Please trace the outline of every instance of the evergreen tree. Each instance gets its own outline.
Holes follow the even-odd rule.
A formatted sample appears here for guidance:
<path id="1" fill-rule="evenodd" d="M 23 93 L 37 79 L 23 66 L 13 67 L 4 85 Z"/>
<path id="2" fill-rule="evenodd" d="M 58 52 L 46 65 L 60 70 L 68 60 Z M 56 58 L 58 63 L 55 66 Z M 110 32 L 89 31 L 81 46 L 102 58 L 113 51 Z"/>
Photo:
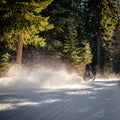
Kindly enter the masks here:
<path id="1" fill-rule="evenodd" d="M 63 1 L 55 0 L 48 8 L 45 12 L 46 14 L 50 14 L 51 17 L 50 20 L 51 23 L 54 23 L 55 27 L 55 28 L 49 31 L 44 35 L 49 39 L 47 43 L 48 43 L 48 45 L 47 47 L 54 51 L 55 55 L 57 54 L 61 60 L 75 67 L 75 68 L 79 66 L 79 68 L 81 63 L 82 65 L 82 62 L 80 63 L 82 57 L 84 57 L 79 54 L 82 48 L 81 44 L 81 40 L 79 40 L 83 37 L 79 36 L 78 35 L 79 29 L 78 29 L 81 22 L 81 17 L 79 13 L 80 11 L 79 12 L 80 2 L 82 1 L 74 0 Z M 83 31 L 82 29 L 81 31 Z"/>
<path id="2" fill-rule="evenodd" d="M 9 61 L 10 55 L 7 53 L 5 53 L 2 57 L 0 65 L 0 76 L 3 77 L 5 76 L 10 66 Z"/>
<path id="3" fill-rule="evenodd" d="M 111 60 L 109 52 L 111 44 L 110 39 L 113 35 L 113 33 L 115 29 L 116 25 L 118 21 L 118 18 L 119 8 L 116 0 L 103 0 L 99 1 L 93 0 L 87 0 L 87 12 L 89 13 L 88 16 L 87 20 L 88 24 L 87 25 L 89 33 L 89 39 L 90 39 L 93 52 L 94 56 L 93 57 L 94 63 L 97 63 L 99 67 L 104 65 L 106 61 L 107 62 Z"/>
<path id="4" fill-rule="evenodd" d="M 120 73 L 120 26 L 119 23 L 115 31 L 113 38 L 113 42 L 111 50 L 111 55 L 113 59 L 112 61 L 113 65 L 113 69 L 116 73 Z"/>
<path id="5" fill-rule="evenodd" d="M 101 36 L 102 42 L 101 40 L 101 45 L 104 51 L 101 51 L 103 50 L 100 51 L 105 53 L 103 57 L 101 54 L 102 62 L 101 60 L 102 64 L 106 65 L 104 64 L 108 63 L 106 64 L 110 67 L 108 68 L 112 67 L 112 62 L 113 56 L 112 58 L 111 50 L 113 46 L 112 47 L 113 43 L 113 40 L 111 39 L 114 33 L 114 31 L 118 22 L 118 18 L 119 10 L 118 4 L 116 0 L 112 0 L 106 1 L 108 0 L 103 0 L 102 3 L 101 19 L 100 24 L 102 33 L 101 31 Z"/>
<path id="6" fill-rule="evenodd" d="M 110 40 L 113 35 L 115 29 L 118 22 L 119 7 L 117 1 L 115 0 L 108 0 L 110 1 L 106 0 L 102 0 L 102 4 L 101 19 L 100 24 L 101 26 L 102 32 L 101 36 L 102 34 L 102 40 Z"/>
<path id="7" fill-rule="evenodd" d="M 44 12 L 43 14 L 46 16 L 48 16 L 48 13 L 51 17 L 49 21 L 50 21 L 50 23 L 54 24 L 55 28 L 54 26 L 54 29 L 51 30 L 46 32 L 44 35 L 47 39 L 47 43 L 46 48 L 50 51 L 52 51 L 54 55 L 58 56 L 60 59 L 63 44 L 64 38 L 64 34 L 65 32 L 64 27 L 67 21 L 66 18 L 67 17 L 66 14 L 67 11 L 66 6 L 66 1 L 54 0 L 52 4 L 49 6 L 48 7 Z"/>
<path id="8" fill-rule="evenodd" d="M 77 31 L 75 30 L 73 25 L 72 24 L 68 24 L 70 25 L 65 27 L 67 27 L 65 35 L 64 43 L 63 44 L 62 58 L 65 62 L 66 60 L 66 63 L 70 64 L 76 67 L 77 67 L 76 64 L 77 66 L 79 62 L 80 64 L 80 55 L 79 57 L 80 53 L 80 49 L 78 48 L 79 42 L 77 39 Z M 72 27 L 74 28 L 71 28 Z"/>
<path id="9" fill-rule="evenodd" d="M 1 14 L 0 24 L 1 24 L 0 28 L 1 40 L 7 41 L 6 42 L 9 48 L 15 49 L 17 48 L 17 59 L 17 63 L 21 64 L 22 56 L 22 52 L 23 44 L 26 45 L 31 45 L 38 46 L 36 45 L 44 46 L 45 44 L 45 39 L 39 36 L 39 33 L 42 31 L 48 30 L 54 27 L 50 24 L 48 22 L 49 17 L 42 17 L 42 15 L 40 14 L 42 10 L 46 8 L 52 1 L 53 0 L 42 0 L 44 1 L 38 0 L 30 0 L 29 2 L 26 0 L 18 1 L 20 0 L 11 0 L 13 1 L 8 0 L 4 0 L 4 2 L 0 3 L 0 13 L 3 13 Z M 18 42 L 18 49 L 17 46 L 16 45 Z"/>
<path id="10" fill-rule="evenodd" d="M 112 60 L 113 64 L 113 69 L 116 73 L 120 73 L 120 11 L 119 13 L 119 17 L 118 20 L 119 18 L 118 23 L 116 29 L 114 33 L 113 40 L 113 46 L 111 50 L 111 53 L 113 57 L 113 62 Z M 120 0 L 118 0 L 118 3 L 120 9 Z"/>

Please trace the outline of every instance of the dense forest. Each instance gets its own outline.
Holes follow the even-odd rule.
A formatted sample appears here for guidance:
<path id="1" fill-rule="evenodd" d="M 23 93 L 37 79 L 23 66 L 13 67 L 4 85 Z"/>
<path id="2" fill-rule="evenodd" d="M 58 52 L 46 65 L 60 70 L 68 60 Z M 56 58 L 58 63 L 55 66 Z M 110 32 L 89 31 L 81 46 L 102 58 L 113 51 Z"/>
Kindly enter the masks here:
<path id="1" fill-rule="evenodd" d="M 120 14 L 120 10 L 119 6 L 120 2 L 119 0 L 0 0 L 0 77 L 4 76 L 9 68 L 13 64 L 26 65 L 26 66 L 38 64 L 51 66 L 55 66 L 53 67 L 64 65 L 69 70 L 75 70 L 78 74 L 82 74 L 84 68 L 87 63 L 92 62 L 93 67 L 95 73 L 98 72 L 102 74 L 109 73 L 114 73 L 118 74 L 120 71 Z"/>

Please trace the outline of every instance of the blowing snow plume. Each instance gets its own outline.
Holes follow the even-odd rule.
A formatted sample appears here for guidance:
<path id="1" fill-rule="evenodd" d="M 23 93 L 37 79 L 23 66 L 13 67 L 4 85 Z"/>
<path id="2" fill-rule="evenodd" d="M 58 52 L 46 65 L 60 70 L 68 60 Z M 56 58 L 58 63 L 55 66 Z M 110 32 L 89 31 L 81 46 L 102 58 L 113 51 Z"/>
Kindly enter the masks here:
<path id="1" fill-rule="evenodd" d="M 56 70 L 44 67 L 39 66 L 30 68 L 24 68 L 26 67 L 20 68 L 21 67 L 12 66 L 9 71 L 8 74 L 9 77 L 1 78 L 0 81 L 0 88 L 5 89 L 26 89 L 31 88 L 29 89 L 36 88 L 59 88 L 72 87 L 79 86 L 82 80 L 82 78 L 75 73 L 70 73 L 70 74 L 65 71 L 65 69 Z"/>

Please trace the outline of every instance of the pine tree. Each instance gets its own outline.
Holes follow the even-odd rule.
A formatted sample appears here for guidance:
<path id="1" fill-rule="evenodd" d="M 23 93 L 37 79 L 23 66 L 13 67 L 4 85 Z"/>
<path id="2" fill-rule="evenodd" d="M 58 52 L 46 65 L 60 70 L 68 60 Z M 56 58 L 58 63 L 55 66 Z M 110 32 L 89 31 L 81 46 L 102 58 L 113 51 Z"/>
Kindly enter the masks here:
<path id="1" fill-rule="evenodd" d="M 109 65 L 109 70 L 112 66 L 112 59 L 113 59 L 111 54 L 111 50 L 113 46 L 112 47 L 113 43 L 113 40 L 111 39 L 114 33 L 114 31 L 118 22 L 118 20 L 119 8 L 116 0 L 112 0 L 106 1 L 108 0 L 103 0 L 102 3 L 101 18 L 100 24 L 101 28 L 101 45 L 103 49 L 101 49 L 101 52 L 105 53 L 103 57 L 103 55 L 101 55 L 102 61 L 101 61 L 103 65 L 107 64 L 108 67 Z"/>
<path id="2" fill-rule="evenodd" d="M 111 53 L 113 60 L 112 59 L 113 67 L 113 71 L 117 72 L 115 73 L 120 73 L 120 25 L 119 23 L 115 31 L 113 38 L 113 44 L 111 49 Z"/>
<path id="3" fill-rule="evenodd" d="M 54 24 L 55 28 L 54 26 L 54 29 L 51 30 L 46 32 L 44 35 L 47 39 L 47 43 L 46 48 L 47 49 L 50 51 L 52 51 L 52 53 L 56 56 L 60 58 L 61 54 L 62 46 L 63 46 L 64 36 L 65 30 L 64 32 L 64 27 L 67 21 L 66 20 L 66 11 L 67 13 L 66 5 L 66 1 L 54 0 L 56 1 L 52 1 L 54 2 L 49 6 L 48 7 L 44 12 L 43 14 L 46 16 L 48 16 L 48 13 L 51 17 L 49 21 L 50 21 L 50 23 Z"/>
<path id="4" fill-rule="evenodd" d="M 61 57 L 62 53 L 61 55 L 62 50 L 66 44 L 71 43 L 71 40 L 77 40 L 76 44 L 80 44 L 75 48 L 79 48 L 81 52 L 84 48 L 82 44 L 83 44 L 84 40 L 85 40 L 90 44 L 89 49 L 90 47 L 89 51 L 90 53 L 92 49 L 93 59 L 93 63 L 98 65 L 98 70 L 101 66 L 103 67 L 105 63 L 111 59 L 111 56 L 109 52 L 112 40 L 111 42 L 110 38 L 111 38 L 117 22 L 118 16 L 118 5 L 117 5 L 115 0 L 88 0 L 72 0 L 62 1 L 56 0 L 51 4 L 47 10 L 52 17 L 50 20 L 51 23 L 55 23 L 55 28 L 49 32 L 51 32 L 51 33 L 49 37 L 46 35 L 49 40 L 48 46 L 51 45 L 50 48 L 53 48 Z M 74 30 L 77 31 L 77 33 L 76 37 L 72 36 L 71 32 L 73 32 L 74 34 Z M 83 53 L 79 56 L 84 58 Z M 114 17 L 112 17 L 112 14 L 114 14 Z M 53 43 L 57 43 L 58 44 L 53 44 Z M 74 28 L 73 30 L 72 24 Z M 68 28 L 69 30 L 70 32 L 68 32 Z M 71 34 L 71 38 L 69 37 Z M 73 46 L 77 46 L 75 45 L 73 44 Z M 107 16 L 107 21 L 106 19 Z"/>
<path id="5" fill-rule="evenodd" d="M 78 47 L 79 41 L 78 43 L 77 36 L 77 31 L 75 30 L 73 25 L 72 24 L 68 24 L 70 25 L 65 27 L 67 27 L 65 35 L 65 39 L 63 45 L 63 55 L 62 53 L 63 59 L 66 59 L 64 60 L 68 62 L 67 63 L 74 65 L 78 63 L 79 63 L 80 59 L 79 55 L 80 51 L 80 49 Z"/>
<path id="6" fill-rule="evenodd" d="M 119 8 L 116 0 L 103 0 L 99 1 L 93 0 L 87 0 L 87 12 L 89 13 L 87 19 L 88 24 L 87 25 L 89 33 L 89 39 L 90 39 L 93 52 L 94 56 L 93 57 L 94 63 L 96 63 L 98 64 L 98 68 L 100 68 L 100 66 L 103 66 L 108 59 L 108 61 L 110 60 L 109 47 L 111 46 L 110 39 L 113 35 L 114 30 L 118 21 L 118 16 Z M 105 56 L 106 53 L 107 56 Z M 104 54 L 104 57 L 103 55 Z"/>
<path id="7" fill-rule="evenodd" d="M 49 39 L 48 44 L 49 48 L 54 49 L 56 55 L 57 54 L 58 54 L 60 59 L 64 61 L 66 61 L 70 64 L 77 63 L 75 64 L 79 63 L 76 61 L 81 61 L 76 59 L 80 58 L 80 56 L 78 55 L 80 51 L 79 47 L 81 47 L 78 45 L 80 41 L 78 39 L 78 31 L 77 31 L 79 23 L 80 23 L 79 13 L 78 8 L 79 10 L 79 2 L 77 1 L 62 1 L 56 0 L 50 5 L 46 11 L 47 14 L 49 11 L 50 17 L 51 15 L 50 22 L 53 23 L 54 23 L 55 27 L 53 30 L 46 32 L 48 33 L 46 37 Z M 49 35 L 50 33 L 50 37 Z M 57 44 L 54 44 L 55 43 Z"/>
<path id="8" fill-rule="evenodd" d="M 3 77 L 5 76 L 10 66 L 9 61 L 10 55 L 7 53 L 5 53 L 2 57 L 0 65 L 0 76 Z"/>
<path id="9" fill-rule="evenodd" d="M 116 25 L 118 22 L 118 17 L 119 9 L 118 4 L 116 0 L 108 0 L 110 1 L 106 0 L 102 0 L 102 4 L 101 19 L 100 23 L 101 27 L 102 31 L 103 29 L 102 34 L 102 40 L 110 40 L 113 35 L 114 31 L 116 27 Z"/>
<path id="10" fill-rule="evenodd" d="M 42 17 L 40 13 L 42 12 L 42 10 L 46 8 L 52 1 L 53 0 L 45 0 L 41 1 L 37 0 L 37 1 L 32 0 L 28 2 L 27 0 L 20 1 L 18 0 L 14 0 L 10 1 L 8 0 L 4 0 L 4 2 L 0 4 L 0 13 L 2 13 L 1 16 L 0 22 L 1 24 L 0 29 L 1 27 L 0 31 L 2 38 L 1 40 L 7 41 L 6 42 L 9 48 L 16 49 L 17 47 L 18 50 L 17 55 L 17 63 L 21 64 L 22 56 L 22 50 L 23 44 L 26 45 L 31 45 L 38 46 L 36 45 L 44 46 L 45 44 L 45 39 L 41 37 L 40 37 L 39 33 L 42 31 L 48 30 L 54 27 L 50 24 L 48 22 L 49 17 Z M 17 46 L 16 45 L 18 42 L 18 49 Z"/>

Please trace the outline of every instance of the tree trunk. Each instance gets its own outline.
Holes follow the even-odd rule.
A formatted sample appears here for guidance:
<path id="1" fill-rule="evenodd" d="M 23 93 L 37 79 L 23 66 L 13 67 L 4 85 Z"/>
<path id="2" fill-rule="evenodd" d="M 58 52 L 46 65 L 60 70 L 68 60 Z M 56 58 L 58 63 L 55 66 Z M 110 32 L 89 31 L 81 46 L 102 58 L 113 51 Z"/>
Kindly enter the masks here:
<path id="1" fill-rule="evenodd" d="M 19 34 L 18 39 L 18 46 L 17 51 L 16 64 L 19 64 L 19 66 L 22 62 L 22 55 L 23 43 L 23 35 L 21 34 Z"/>
<path id="2" fill-rule="evenodd" d="M 101 55 L 100 50 L 101 42 L 98 36 L 97 41 L 97 71 L 100 72 L 100 67 L 101 61 L 100 57 L 101 59 L 100 53 Z"/>
<path id="3" fill-rule="evenodd" d="M 70 0 L 70 5 L 73 6 L 73 0 Z"/>

